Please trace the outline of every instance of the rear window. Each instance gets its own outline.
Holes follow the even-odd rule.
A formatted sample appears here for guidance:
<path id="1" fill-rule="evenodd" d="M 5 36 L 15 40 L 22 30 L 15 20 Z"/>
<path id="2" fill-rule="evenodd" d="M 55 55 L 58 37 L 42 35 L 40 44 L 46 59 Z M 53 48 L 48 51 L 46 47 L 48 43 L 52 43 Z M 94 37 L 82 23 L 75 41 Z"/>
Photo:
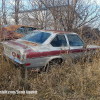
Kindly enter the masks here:
<path id="1" fill-rule="evenodd" d="M 25 34 L 24 35 L 31 32 L 31 31 L 36 30 L 36 28 L 30 27 L 25 27 L 23 26 L 14 31 L 21 34 Z"/>
<path id="2" fill-rule="evenodd" d="M 21 39 L 33 42 L 40 44 L 41 44 L 47 40 L 50 36 L 52 34 L 44 32 L 35 31 L 31 33 L 21 38 Z"/>

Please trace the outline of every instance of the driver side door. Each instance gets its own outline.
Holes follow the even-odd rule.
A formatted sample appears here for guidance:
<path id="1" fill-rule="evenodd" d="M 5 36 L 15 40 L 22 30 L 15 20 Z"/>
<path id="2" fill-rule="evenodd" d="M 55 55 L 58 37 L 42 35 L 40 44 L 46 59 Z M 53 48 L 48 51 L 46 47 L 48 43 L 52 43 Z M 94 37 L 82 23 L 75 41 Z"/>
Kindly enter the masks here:
<path id="1" fill-rule="evenodd" d="M 77 59 L 84 56 L 85 50 L 83 47 L 84 45 L 84 43 L 80 37 L 76 34 L 67 34 L 67 36 L 69 43 L 70 55 L 72 59 Z"/>

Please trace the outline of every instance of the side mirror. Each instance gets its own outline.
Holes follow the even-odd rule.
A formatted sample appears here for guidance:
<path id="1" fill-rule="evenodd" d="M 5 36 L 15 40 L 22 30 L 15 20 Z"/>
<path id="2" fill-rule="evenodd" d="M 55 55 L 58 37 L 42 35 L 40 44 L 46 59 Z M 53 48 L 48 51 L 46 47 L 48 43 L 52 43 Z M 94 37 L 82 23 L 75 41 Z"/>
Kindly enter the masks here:
<path id="1" fill-rule="evenodd" d="M 86 49 L 87 45 L 88 44 L 84 44 L 83 49 Z"/>

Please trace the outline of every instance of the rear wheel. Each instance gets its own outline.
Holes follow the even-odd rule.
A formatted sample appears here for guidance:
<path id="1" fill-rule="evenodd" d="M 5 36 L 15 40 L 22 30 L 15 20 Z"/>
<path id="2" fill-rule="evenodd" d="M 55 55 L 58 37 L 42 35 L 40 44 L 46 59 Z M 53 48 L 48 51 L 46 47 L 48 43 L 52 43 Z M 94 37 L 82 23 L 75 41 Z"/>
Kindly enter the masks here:
<path id="1" fill-rule="evenodd" d="M 48 72 L 52 69 L 50 68 L 56 67 L 60 67 L 61 63 L 62 63 L 62 59 L 54 59 L 50 61 L 49 62 L 43 69 L 44 72 Z"/>

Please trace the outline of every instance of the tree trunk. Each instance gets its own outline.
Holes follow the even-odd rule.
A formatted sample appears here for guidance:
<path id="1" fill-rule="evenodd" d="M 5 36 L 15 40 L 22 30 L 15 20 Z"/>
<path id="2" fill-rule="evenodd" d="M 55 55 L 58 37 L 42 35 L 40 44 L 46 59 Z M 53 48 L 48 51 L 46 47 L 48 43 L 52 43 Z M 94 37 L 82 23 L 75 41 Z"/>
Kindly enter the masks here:
<path id="1" fill-rule="evenodd" d="M 3 19 L 3 23 L 6 24 L 7 24 L 6 15 L 5 2 L 5 0 L 2 0 L 2 9 Z"/>
<path id="2" fill-rule="evenodd" d="M 20 0 L 15 0 L 15 24 L 19 25 L 17 24 L 19 24 L 19 19 L 18 15 L 19 11 L 19 4 Z"/>

